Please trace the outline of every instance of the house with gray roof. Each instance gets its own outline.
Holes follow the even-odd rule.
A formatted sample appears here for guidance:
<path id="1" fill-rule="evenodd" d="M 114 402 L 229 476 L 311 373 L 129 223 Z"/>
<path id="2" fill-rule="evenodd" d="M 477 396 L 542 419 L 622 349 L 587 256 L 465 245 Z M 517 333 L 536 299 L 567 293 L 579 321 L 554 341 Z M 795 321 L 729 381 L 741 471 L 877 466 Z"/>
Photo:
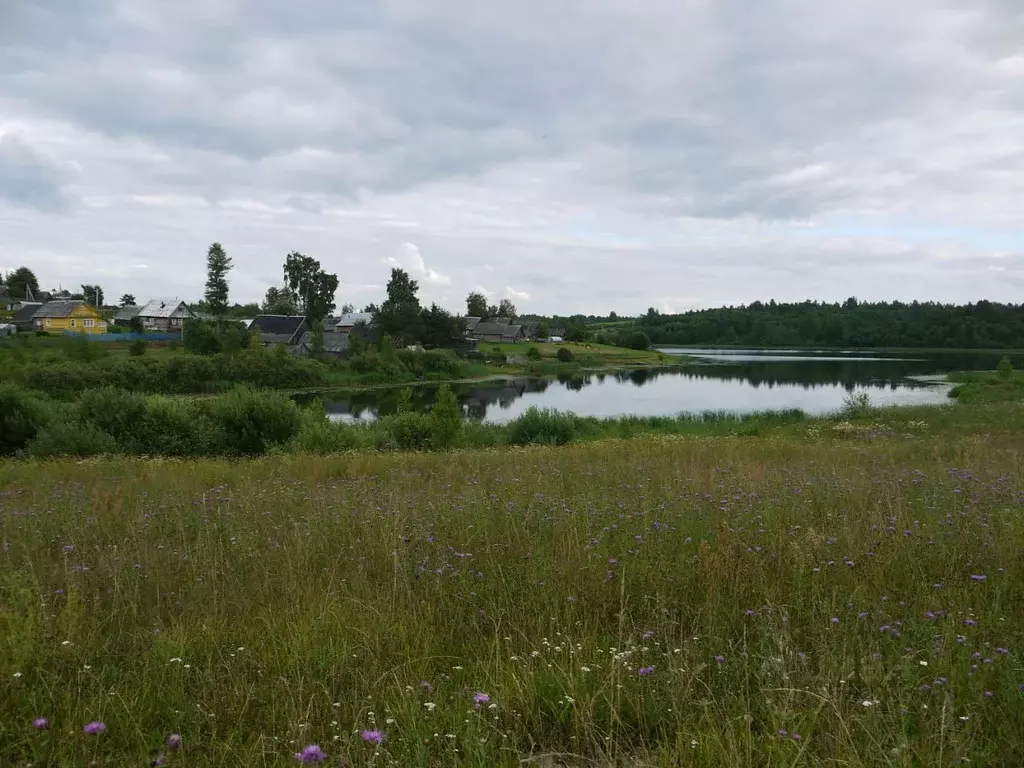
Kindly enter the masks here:
<path id="1" fill-rule="evenodd" d="M 141 319 L 144 329 L 155 331 L 181 331 L 186 320 L 194 319 L 195 315 L 182 300 L 175 298 L 171 299 L 152 299 L 140 308 L 136 315 Z"/>
<path id="2" fill-rule="evenodd" d="M 42 305 L 42 302 L 36 302 L 20 301 L 20 306 L 15 311 L 11 321 L 20 331 L 29 331 L 33 329 L 34 325 L 34 319 L 35 314 Z"/>
<path id="3" fill-rule="evenodd" d="M 338 331 L 345 332 L 350 331 L 355 325 L 360 324 L 371 325 L 373 322 L 373 314 L 368 312 L 352 312 L 342 314 L 335 326 Z"/>
<path id="4" fill-rule="evenodd" d="M 126 305 L 118 309 L 112 321 L 115 326 L 128 327 L 132 318 L 138 315 L 143 307 L 136 305 Z"/>
<path id="5" fill-rule="evenodd" d="M 282 344 L 288 346 L 298 345 L 302 339 L 304 334 L 310 330 L 305 316 L 299 315 L 292 316 L 284 315 L 256 315 L 249 327 L 250 332 L 259 332 L 261 341 L 265 346 Z"/>

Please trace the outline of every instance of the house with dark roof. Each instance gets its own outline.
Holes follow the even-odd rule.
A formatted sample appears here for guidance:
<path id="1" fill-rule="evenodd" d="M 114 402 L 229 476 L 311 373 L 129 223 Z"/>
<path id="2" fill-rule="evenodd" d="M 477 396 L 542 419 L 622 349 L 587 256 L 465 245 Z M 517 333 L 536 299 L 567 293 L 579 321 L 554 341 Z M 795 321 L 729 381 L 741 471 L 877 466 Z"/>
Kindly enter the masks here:
<path id="1" fill-rule="evenodd" d="M 112 321 L 115 326 L 126 327 L 130 325 L 131 319 L 140 313 L 142 307 L 137 305 L 126 305 L 117 310 Z"/>
<path id="2" fill-rule="evenodd" d="M 522 325 L 515 325 L 511 323 L 511 318 L 503 318 L 499 317 L 477 324 L 473 337 L 483 342 L 501 342 L 508 343 L 522 341 L 524 337 Z"/>
<path id="3" fill-rule="evenodd" d="M 281 315 L 257 315 L 249 327 L 250 332 L 259 332 L 261 341 L 265 346 L 282 344 L 288 346 L 298 345 L 306 332 L 310 329 L 305 317 L 300 315 L 293 316 Z"/>
<path id="4" fill-rule="evenodd" d="M 470 317 L 464 317 L 465 325 L 465 337 L 475 337 L 475 333 L 482 320 L 480 317 Z"/>
<path id="5" fill-rule="evenodd" d="M 326 331 L 323 335 L 322 355 L 341 357 L 348 353 L 350 341 L 350 333 Z M 313 331 L 305 331 L 294 352 L 302 356 L 312 356 L 314 352 Z"/>
<path id="6" fill-rule="evenodd" d="M 175 298 L 171 299 L 152 299 L 140 308 L 136 315 L 140 318 L 145 329 L 155 331 L 181 331 L 186 321 L 195 318 L 195 313 L 180 299 Z"/>
<path id="7" fill-rule="evenodd" d="M 345 332 L 349 331 L 358 324 L 372 325 L 373 321 L 373 314 L 368 312 L 352 312 L 348 313 L 343 313 L 338 320 L 335 327 L 338 331 Z"/>
<path id="8" fill-rule="evenodd" d="M 34 327 L 34 323 L 33 319 L 36 312 L 42 306 L 42 302 L 35 302 L 19 301 L 20 306 L 15 311 L 11 321 L 20 331 L 31 331 Z"/>

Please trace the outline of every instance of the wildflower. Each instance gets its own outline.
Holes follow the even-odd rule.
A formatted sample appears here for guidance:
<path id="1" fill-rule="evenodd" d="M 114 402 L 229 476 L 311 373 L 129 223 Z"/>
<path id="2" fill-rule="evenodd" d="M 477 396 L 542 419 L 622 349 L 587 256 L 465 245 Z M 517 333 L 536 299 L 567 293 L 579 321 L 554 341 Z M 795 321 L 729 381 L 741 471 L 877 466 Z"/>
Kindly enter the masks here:
<path id="1" fill-rule="evenodd" d="M 994 693 L 991 691 L 986 691 L 985 690 L 984 695 L 986 698 L 990 698 L 994 697 Z"/>
<path id="2" fill-rule="evenodd" d="M 49 726 L 49 720 L 43 716 L 38 718 L 34 719 L 33 723 L 34 727 L 38 730 L 46 730 Z"/>
<path id="3" fill-rule="evenodd" d="M 181 749 L 183 745 L 183 740 L 181 734 L 174 733 L 169 736 L 167 740 L 167 748 L 173 751 L 177 751 Z"/>
<path id="4" fill-rule="evenodd" d="M 780 738 L 786 738 L 788 735 L 788 731 L 785 729 L 779 729 L 777 733 Z"/>
<path id="5" fill-rule="evenodd" d="M 490 703 L 490 697 L 488 693 L 478 692 L 474 695 L 473 700 L 478 708 L 483 705 Z"/>
<path id="6" fill-rule="evenodd" d="M 426 693 L 430 693 L 434 690 L 430 682 L 426 680 L 422 680 L 420 685 L 421 689 Z"/>
<path id="7" fill-rule="evenodd" d="M 801 734 L 797 733 L 793 733 L 792 736 L 793 741 L 798 742 L 802 741 L 802 737 Z"/>
<path id="8" fill-rule="evenodd" d="M 327 755 L 318 744 L 312 744 L 305 747 L 301 752 L 295 753 L 295 757 L 303 764 L 318 764 L 327 760 Z"/>
<path id="9" fill-rule="evenodd" d="M 150 768 L 160 768 L 163 766 L 167 765 L 167 760 L 166 756 L 161 754 L 156 757 L 155 759 L 150 762 Z"/>
<path id="10" fill-rule="evenodd" d="M 650 639 L 655 635 L 654 631 L 648 630 L 643 633 L 642 640 L 646 641 Z"/>
<path id="11" fill-rule="evenodd" d="M 84 733 L 92 735 L 98 735 L 106 732 L 107 726 L 102 721 L 94 721 L 85 725 L 83 729 Z"/>
<path id="12" fill-rule="evenodd" d="M 837 617 L 833 616 L 830 621 L 832 625 L 837 625 L 840 623 L 840 619 Z"/>
<path id="13" fill-rule="evenodd" d="M 640 667 L 638 670 L 638 674 L 641 676 L 648 676 L 654 673 L 656 667 L 652 665 L 650 666 Z"/>
<path id="14" fill-rule="evenodd" d="M 429 712 L 433 712 L 436 706 L 436 703 L 432 702 L 424 702 L 424 706 L 427 710 Z"/>
<path id="15" fill-rule="evenodd" d="M 965 619 L 965 625 L 970 626 L 975 626 L 977 625 L 977 621 L 973 619 L 967 618 L 969 619 Z"/>
<path id="16" fill-rule="evenodd" d="M 982 582 L 986 580 L 987 576 L 983 574 L 973 574 L 970 576 L 971 580 L 978 582 Z"/>
<path id="17" fill-rule="evenodd" d="M 727 658 L 722 655 L 715 655 L 715 660 L 717 664 L 721 665 L 725 663 L 726 659 Z"/>
<path id="18" fill-rule="evenodd" d="M 381 744 L 386 740 L 386 736 L 384 732 L 379 730 L 373 729 L 375 730 L 363 730 L 361 733 L 361 737 L 363 741 L 370 745 L 377 746 Z"/>

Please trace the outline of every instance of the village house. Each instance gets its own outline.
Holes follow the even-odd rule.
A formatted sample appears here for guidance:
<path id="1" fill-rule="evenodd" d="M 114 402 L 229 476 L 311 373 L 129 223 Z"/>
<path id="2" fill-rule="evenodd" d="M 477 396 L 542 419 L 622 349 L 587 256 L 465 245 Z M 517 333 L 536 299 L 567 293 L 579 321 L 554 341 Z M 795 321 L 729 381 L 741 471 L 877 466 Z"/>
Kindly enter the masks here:
<path id="1" fill-rule="evenodd" d="M 343 313 L 340 317 L 335 327 L 340 332 L 349 332 L 356 324 L 372 325 L 373 321 L 373 314 L 366 312 L 352 312 L 350 313 Z"/>
<path id="2" fill-rule="evenodd" d="M 256 315 L 249 327 L 249 331 L 260 334 L 260 341 L 264 346 L 275 345 L 295 346 L 299 344 L 304 334 L 310 330 L 305 316 L 299 315 L 292 316 L 282 315 Z"/>
<path id="3" fill-rule="evenodd" d="M 142 307 L 135 305 L 126 305 L 118 309 L 112 321 L 115 326 L 124 327 L 129 326 L 132 318 L 138 315 Z"/>
<path id="4" fill-rule="evenodd" d="M 320 353 L 326 356 L 337 357 L 342 357 L 347 354 L 350 342 L 350 333 L 326 331 L 323 335 L 323 343 Z M 313 338 L 313 332 L 307 330 L 302 336 L 294 353 L 303 356 L 313 356 L 315 344 Z"/>
<path id="5" fill-rule="evenodd" d="M 101 313 L 83 300 L 60 300 L 46 303 L 37 308 L 32 317 L 34 329 L 53 333 L 73 333 L 96 334 L 107 332 L 107 322 Z"/>
<path id="6" fill-rule="evenodd" d="M 183 300 L 175 299 L 152 299 L 140 308 L 136 314 L 142 322 L 144 329 L 149 331 L 180 332 L 186 320 L 194 319 L 195 315 L 188 307 Z"/>
<path id="7" fill-rule="evenodd" d="M 524 340 L 523 325 L 513 324 L 510 317 L 498 317 L 477 324 L 473 336 L 481 342 L 504 343 L 516 343 Z"/>
<path id="8" fill-rule="evenodd" d="M 34 302 L 20 301 L 15 309 L 11 322 L 15 325 L 20 332 L 30 331 L 34 329 L 34 316 L 36 312 L 42 306 L 42 302 Z"/>

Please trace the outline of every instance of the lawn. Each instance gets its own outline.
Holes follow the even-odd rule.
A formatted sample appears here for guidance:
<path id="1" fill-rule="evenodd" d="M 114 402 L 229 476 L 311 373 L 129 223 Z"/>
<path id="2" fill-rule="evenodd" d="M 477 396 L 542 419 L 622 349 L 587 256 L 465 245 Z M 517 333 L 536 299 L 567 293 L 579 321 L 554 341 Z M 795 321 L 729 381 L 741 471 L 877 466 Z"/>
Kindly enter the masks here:
<path id="1" fill-rule="evenodd" d="M 309 745 L 318 745 L 332 766 L 694 765 L 1010 766 L 1024 764 L 1024 528 L 1020 430 L 1000 429 L 990 415 L 969 432 L 951 408 L 920 412 L 891 430 L 891 413 L 860 422 L 803 424 L 757 436 L 650 436 L 566 446 L 428 454 L 277 456 L 247 462 L 124 459 L 0 464 L 0 765 L 143 765 L 162 756 L 180 766 L 288 766 Z M 181 735 L 180 751 L 165 746 L 171 734 Z M 82 732 L 92 722 L 103 722 L 105 733 Z"/>

